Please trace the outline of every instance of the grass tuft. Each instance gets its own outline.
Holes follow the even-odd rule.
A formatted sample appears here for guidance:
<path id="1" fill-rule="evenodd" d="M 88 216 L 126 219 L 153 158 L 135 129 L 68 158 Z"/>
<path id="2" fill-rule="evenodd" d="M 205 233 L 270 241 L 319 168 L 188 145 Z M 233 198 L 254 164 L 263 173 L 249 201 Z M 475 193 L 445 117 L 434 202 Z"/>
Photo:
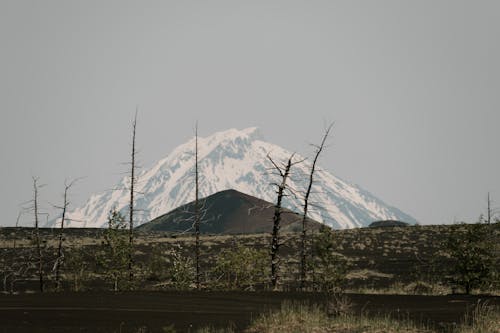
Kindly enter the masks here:
<path id="1" fill-rule="evenodd" d="M 483 303 L 478 303 L 470 315 L 466 316 L 465 320 L 465 324 L 459 327 L 456 331 L 456 333 L 500 333 L 500 308 L 497 306 L 492 306 L 485 302 L 481 302 Z"/>
<path id="2" fill-rule="evenodd" d="M 357 316 L 348 314 L 331 317 L 327 316 L 325 310 L 316 305 L 299 304 L 295 303 L 285 302 L 282 306 L 280 311 L 272 312 L 257 319 L 245 332 L 250 333 L 264 332 L 269 333 L 287 332 L 296 333 L 302 332 L 307 333 L 325 333 L 330 332 L 353 333 L 367 332 L 376 333 L 425 333 L 432 332 L 424 328 L 421 328 L 409 321 L 394 320 L 388 317 L 379 317 L 373 318 L 365 316 Z"/>
<path id="3" fill-rule="evenodd" d="M 282 305 L 280 310 L 276 312 L 271 312 L 256 319 L 252 324 L 245 332 L 250 333 L 264 332 L 273 333 L 283 332 L 298 333 L 302 332 L 304 333 L 323 332 L 322 329 L 328 327 L 329 319 L 324 310 L 316 305 L 310 305 L 285 301 Z"/>
<path id="4" fill-rule="evenodd" d="M 196 333 L 234 333 L 235 331 L 234 329 L 230 327 L 224 328 L 216 328 L 211 326 L 207 326 L 196 330 Z"/>

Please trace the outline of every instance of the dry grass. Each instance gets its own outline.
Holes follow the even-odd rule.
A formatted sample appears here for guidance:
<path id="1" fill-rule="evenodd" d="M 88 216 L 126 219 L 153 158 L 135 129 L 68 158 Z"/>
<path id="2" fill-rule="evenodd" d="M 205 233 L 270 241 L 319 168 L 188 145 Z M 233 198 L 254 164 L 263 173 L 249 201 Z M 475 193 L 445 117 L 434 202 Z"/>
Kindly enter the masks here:
<path id="1" fill-rule="evenodd" d="M 453 289 L 449 286 L 437 283 L 429 283 L 422 281 L 415 281 L 407 283 L 396 282 L 385 288 L 381 287 L 377 288 L 366 287 L 348 288 L 344 291 L 348 293 L 366 294 L 385 295 L 425 295 L 429 296 L 436 295 L 448 295 L 453 293 Z M 481 294 L 493 296 L 500 296 L 500 289 L 490 289 L 484 288 L 473 290 L 472 294 L 482 295 Z"/>
<path id="2" fill-rule="evenodd" d="M 371 318 L 364 316 L 347 316 L 343 317 L 337 317 L 332 320 L 332 324 L 329 330 L 323 332 L 360 333 L 368 332 L 373 333 L 430 333 L 434 331 L 423 328 L 421 328 L 409 321 L 398 321 L 387 317 Z"/>
<path id="3" fill-rule="evenodd" d="M 500 307 L 490 306 L 487 302 L 483 302 L 478 304 L 477 305 L 470 315 L 466 318 L 465 322 L 470 324 L 466 324 L 460 327 L 456 331 L 456 333 L 500 333 Z"/>
<path id="4" fill-rule="evenodd" d="M 450 287 L 439 284 L 434 284 L 428 283 L 421 281 L 409 282 L 411 283 L 404 284 L 400 282 L 396 282 L 386 288 L 370 288 L 364 287 L 347 289 L 347 291 L 351 293 L 369 294 L 373 294 L 400 295 L 444 295 L 449 294 L 453 291 Z"/>
<path id="5" fill-rule="evenodd" d="M 234 328 L 230 326 L 226 328 L 215 328 L 211 326 L 207 326 L 196 330 L 196 333 L 234 333 L 235 331 L 235 329 Z"/>
<path id="6" fill-rule="evenodd" d="M 388 317 L 370 318 L 365 316 L 341 315 L 333 317 L 329 317 L 323 309 L 315 305 L 310 306 L 305 304 L 288 303 L 284 303 L 280 311 L 270 313 L 257 319 L 245 332 L 250 333 L 264 332 L 269 333 L 288 332 L 295 333 L 325 333 L 329 332 L 350 333 L 362 333 L 366 332 L 375 333 L 424 333 L 433 332 L 426 329 L 418 327 L 409 321 L 397 321 Z"/>
<path id="7" fill-rule="evenodd" d="M 329 332 L 324 329 L 329 327 L 329 319 L 324 310 L 321 309 L 317 306 L 310 306 L 308 305 L 285 302 L 282 306 L 280 311 L 276 312 L 271 312 L 268 314 L 260 317 L 252 323 L 252 325 L 245 331 L 249 333 L 266 332 L 270 333 L 287 332 L 293 333 L 298 332 L 308 333 L 319 332 Z"/>
<path id="8" fill-rule="evenodd" d="M 372 318 L 365 316 L 356 316 L 348 314 L 329 317 L 320 306 L 300 303 L 285 302 L 279 311 L 269 313 L 260 317 L 252 323 L 250 327 L 244 331 L 248 333 L 280 333 L 284 332 L 291 333 L 435 333 L 435 331 L 419 326 L 407 320 L 395 320 L 388 317 L 380 317 Z M 458 327 L 451 332 L 455 333 L 500 333 L 500 308 L 488 305 L 488 303 L 479 303 L 465 320 L 466 324 Z M 234 333 L 236 329 L 232 326 L 225 328 L 216 328 L 209 326 L 195 331 L 199 333 Z M 165 330 L 165 332 L 175 332 L 175 330 Z"/>
<path id="9" fill-rule="evenodd" d="M 393 274 L 388 274 L 373 270 L 367 269 L 363 269 L 359 270 L 353 270 L 349 272 L 346 276 L 347 280 L 351 279 L 366 280 L 374 277 L 383 278 L 393 278 Z"/>

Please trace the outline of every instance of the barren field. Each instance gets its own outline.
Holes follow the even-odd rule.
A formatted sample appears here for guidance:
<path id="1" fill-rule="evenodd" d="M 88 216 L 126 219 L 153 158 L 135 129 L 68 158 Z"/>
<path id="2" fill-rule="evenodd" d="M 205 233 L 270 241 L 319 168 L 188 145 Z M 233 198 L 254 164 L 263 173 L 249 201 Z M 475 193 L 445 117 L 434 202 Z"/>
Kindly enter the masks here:
<path id="1" fill-rule="evenodd" d="M 28 228 L 0 228 L 0 332 L 168 332 L 170 327 L 179 332 L 195 332 L 197 328 L 210 326 L 221 327 L 233 325 L 236 331 L 242 331 L 250 322 L 261 314 L 278 309 L 284 301 L 306 302 L 310 304 L 326 304 L 326 294 L 315 291 L 314 284 L 308 287 L 309 292 L 296 292 L 299 266 L 298 253 L 299 236 L 292 233 L 283 235 L 280 292 L 270 292 L 266 275 L 248 291 L 242 291 L 249 288 L 213 283 L 217 276 L 212 269 L 221 253 L 241 247 L 263 250 L 266 263 L 270 239 L 269 234 L 235 235 L 204 235 L 201 240 L 201 269 L 203 273 L 202 292 L 189 291 L 193 286 L 176 287 L 171 273 L 173 249 L 185 259 L 192 257 L 194 238 L 190 235 L 178 235 L 166 233 L 137 233 L 134 260 L 136 265 L 134 291 L 112 292 L 113 284 L 108 275 L 99 266 L 96 254 L 103 246 L 103 229 L 69 229 L 65 231 L 64 242 L 65 264 L 62 269 L 62 291 L 54 292 L 53 269 L 58 233 L 57 229 L 42 229 L 46 293 L 38 293 L 37 269 L 33 241 L 33 230 Z M 388 315 L 397 319 L 409 319 L 442 332 L 449 332 L 481 301 L 500 307 L 499 291 L 492 289 L 474 291 L 485 295 L 466 296 L 453 294 L 453 289 L 442 281 L 449 261 L 441 249 L 449 231 L 449 226 L 414 226 L 416 227 L 366 228 L 334 232 L 335 251 L 347 258 L 350 267 L 343 285 L 352 304 L 352 313 L 373 316 Z M 499 237 L 499 224 L 497 224 L 491 237 Z M 499 265 L 498 256 L 494 265 Z"/>
<path id="2" fill-rule="evenodd" d="M 443 253 L 443 244 L 448 236 L 450 225 L 380 228 L 366 228 L 334 231 L 335 251 L 345 256 L 350 264 L 346 284 L 347 289 L 353 291 L 381 290 L 397 288 L 406 293 L 436 293 L 436 290 L 425 290 L 420 282 L 437 286 L 443 277 L 448 266 L 448 259 Z M 177 235 L 169 233 L 138 233 L 136 238 L 135 261 L 142 272 L 137 273 L 143 277 L 138 288 L 145 290 L 164 290 L 168 285 L 168 275 L 166 271 L 171 263 L 173 249 L 186 258 L 193 256 L 194 238 L 189 235 Z M 0 228 L 0 278 L 5 280 L 0 290 L 8 291 L 13 275 L 7 276 L 14 269 L 22 269 L 22 265 L 26 266 L 26 273 L 13 282 L 14 291 L 36 290 L 36 271 L 24 264 L 34 260 L 33 230 L 29 228 Z M 84 264 L 85 271 L 95 272 L 85 277 L 88 281 L 82 281 L 82 289 L 109 289 L 109 285 L 96 270 L 96 261 L 95 254 L 103 244 L 103 229 L 65 229 L 64 251 L 66 262 L 63 273 L 69 278 L 63 283 L 68 291 L 72 289 L 70 275 L 76 271 L 74 256 Z M 201 263 L 203 272 L 207 272 L 213 267 L 218 255 L 223 251 L 240 246 L 268 251 L 270 244 L 270 234 L 243 234 L 241 235 L 204 235 L 201 240 Z M 282 286 L 284 290 L 293 290 L 296 286 L 299 267 L 299 234 L 289 233 L 282 236 L 283 245 L 280 250 L 282 258 L 281 270 L 282 274 Z M 41 234 L 44 244 L 46 272 L 50 272 L 55 261 L 58 229 L 42 229 Z M 493 235 L 500 243 L 500 224 L 496 224 Z M 443 289 L 438 293 L 450 293 L 452 289 Z M 496 265 L 500 264 L 497 258 Z"/>
<path id="3" fill-rule="evenodd" d="M 0 295 L 0 332 L 156 332 L 165 332 L 167 327 L 172 327 L 178 332 L 188 332 L 211 325 L 215 327 L 226 327 L 230 324 L 234 324 L 237 331 L 243 330 L 254 317 L 273 309 L 278 309 L 283 301 L 287 300 L 322 304 L 325 300 L 322 293 L 262 292 L 156 292 L 96 293 L 76 293 Z M 432 296 L 372 295 L 351 294 L 347 296 L 352 300 L 354 313 L 364 313 L 370 315 L 389 315 L 398 319 L 411 319 L 444 332 L 462 321 L 466 312 L 472 309 L 479 300 L 487 300 L 492 305 L 500 305 L 500 297 L 460 296 Z"/>

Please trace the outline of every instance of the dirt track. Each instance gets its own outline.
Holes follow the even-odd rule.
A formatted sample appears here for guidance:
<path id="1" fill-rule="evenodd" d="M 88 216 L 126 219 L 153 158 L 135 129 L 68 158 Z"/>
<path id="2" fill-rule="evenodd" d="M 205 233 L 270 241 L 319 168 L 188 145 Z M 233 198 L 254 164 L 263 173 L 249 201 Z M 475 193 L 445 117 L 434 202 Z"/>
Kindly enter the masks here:
<path id="1" fill-rule="evenodd" d="M 162 332 L 162 328 L 173 324 L 177 332 L 188 332 L 194 328 L 211 325 L 224 327 L 233 322 L 239 330 L 247 326 L 250 321 L 261 313 L 278 308 L 284 300 L 307 301 L 320 304 L 324 300 L 322 294 L 308 293 L 274 293 L 270 292 L 254 293 L 232 292 L 132 292 L 119 294 L 107 293 L 81 293 L 14 295 L 0 295 L 0 332 L 138 332 L 142 328 L 148 328 L 144 332 Z M 500 305 L 500 297 L 454 296 L 413 296 L 349 294 L 355 306 L 353 310 L 370 314 L 382 313 L 402 318 L 409 318 L 438 327 L 449 326 L 452 322 L 459 323 L 467 310 L 473 307 L 479 299 L 489 299 L 489 303 Z"/>

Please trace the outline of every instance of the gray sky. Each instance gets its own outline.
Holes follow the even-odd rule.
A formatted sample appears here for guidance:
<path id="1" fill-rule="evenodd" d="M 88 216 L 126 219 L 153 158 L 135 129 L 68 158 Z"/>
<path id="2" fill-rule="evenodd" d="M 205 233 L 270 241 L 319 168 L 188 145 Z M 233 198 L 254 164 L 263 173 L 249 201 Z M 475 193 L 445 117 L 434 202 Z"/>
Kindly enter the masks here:
<path id="1" fill-rule="evenodd" d="M 193 123 L 198 119 L 201 136 L 229 128 L 260 127 L 266 140 L 304 154 L 310 151 L 307 143 L 319 141 L 325 121 L 336 121 L 330 146 L 320 164 L 341 178 L 357 184 L 425 224 L 450 223 L 456 220 L 473 220 L 486 209 L 486 194 L 490 190 L 494 206 L 500 208 L 500 129 L 500 1 L 234 1 L 42 1 L 0 0 L 0 133 L 1 225 L 14 225 L 20 203 L 32 197 L 31 175 L 48 185 L 40 191 L 44 207 L 60 202 L 64 179 L 85 176 L 72 191 L 73 205 L 82 204 L 91 193 L 110 188 L 121 176 L 129 155 L 131 121 L 137 104 L 140 108 L 137 137 L 142 164 L 147 167 L 193 135 Z"/>

